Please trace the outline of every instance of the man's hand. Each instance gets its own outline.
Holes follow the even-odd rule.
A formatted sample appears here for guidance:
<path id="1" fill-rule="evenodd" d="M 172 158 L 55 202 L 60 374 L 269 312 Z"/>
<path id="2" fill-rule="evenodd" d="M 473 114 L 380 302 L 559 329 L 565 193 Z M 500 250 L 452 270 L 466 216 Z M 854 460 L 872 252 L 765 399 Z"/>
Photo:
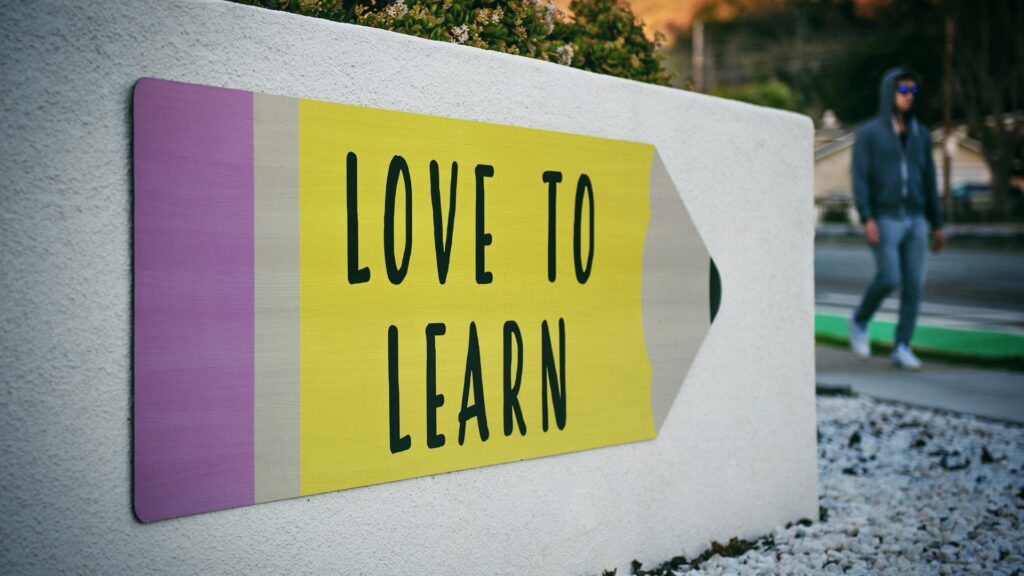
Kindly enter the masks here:
<path id="1" fill-rule="evenodd" d="M 868 243 L 873 246 L 877 246 L 880 241 L 880 236 L 878 227 L 876 221 L 873 219 L 868 219 L 864 224 L 864 233 Z"/>
<path id="2" fill-rule="evenodd" d="M 932 234 L 931 243 L 931 248 L 932 252 L 937 253 L 941 251 L 944 247 L 946 242 L 944 233 L 943 229 L 939 228 L 940 229 L 933 230 Z"/>

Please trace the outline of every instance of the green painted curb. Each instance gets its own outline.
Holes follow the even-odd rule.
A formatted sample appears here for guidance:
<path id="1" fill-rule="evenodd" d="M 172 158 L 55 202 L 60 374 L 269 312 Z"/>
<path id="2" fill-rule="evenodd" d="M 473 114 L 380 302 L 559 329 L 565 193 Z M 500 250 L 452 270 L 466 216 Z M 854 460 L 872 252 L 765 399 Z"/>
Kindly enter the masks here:
<path id="1" fill-rule="evenodd" d="M 951 328 L 919 325 L 916 329 L 912 344 L 916 350 L 944 353 L 959 356 L 999 360 L 1024 358 L 1024 336 L 994 331 L 964 330 Z M 844 341 L 848 341 L 848 317 L 826 314 L 815 314 L 815 332 L 817 337 Z M 872 342 L 892 346 L 895 322 L 876 320 L 870 323 L 869 332 Z"/>

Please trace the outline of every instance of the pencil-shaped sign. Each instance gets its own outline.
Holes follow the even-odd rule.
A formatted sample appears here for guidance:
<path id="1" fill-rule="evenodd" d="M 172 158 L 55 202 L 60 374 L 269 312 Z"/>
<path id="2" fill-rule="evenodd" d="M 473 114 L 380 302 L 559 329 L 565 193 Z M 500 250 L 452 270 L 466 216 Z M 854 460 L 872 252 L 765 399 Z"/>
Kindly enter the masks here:
<path id="1" fill-rule="evenodd" d="M 135 258 L 135 512 L 142 521 L 152 520 L 654 438 L 711 323 L 714 272 L 706 249 L 653 145 L 260 94 L 146 78 L 138 81 L 134 95 Z"/>

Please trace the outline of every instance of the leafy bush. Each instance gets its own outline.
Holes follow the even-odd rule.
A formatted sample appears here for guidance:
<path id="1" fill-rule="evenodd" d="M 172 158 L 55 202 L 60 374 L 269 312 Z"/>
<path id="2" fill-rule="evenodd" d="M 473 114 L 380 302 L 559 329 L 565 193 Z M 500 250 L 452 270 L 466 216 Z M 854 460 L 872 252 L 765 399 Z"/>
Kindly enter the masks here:
<path id="1" fill-rule="evenodd" d="M 664 39 L 659 32 L 653 42 L 645 36 L 642 23 L 637 21 L 628 3 L 617 0 L 573 0 L 569 8 L 573 15 L 570 20 L 557 22 L 555 33 L 556 37 L 572 45 L 576 57 L 573 66 L 596 72 L 655 84 L 669 85 L 670 77 L 663 67 L 663 57 L 657 51 Z"/>
<path id="2" fill-rule="evenodd" d="M 669 79 L 657 50 L 660 37 L 653 42 L 646 38 L 629 5 L 622 0 L 573 0 L 570 7 L 574 17 L 568 17 L 549 1 L 533 0 L 234 0 L 241 3 L 348 23 L 370 26 L 439 41 L 451 42 L 554 62 L 596 72 L 668 86 Z"/>
<path id="3" fill-rule="evenodd" d="M 794 111 L 799 109 L 799 100 L 790 87 L 776 78 L 765 81 L 745 84 L 734 86 L 722 86 L 712 89 L 711 93 L 717 96 L 746 102 L 763 106 Z"/>

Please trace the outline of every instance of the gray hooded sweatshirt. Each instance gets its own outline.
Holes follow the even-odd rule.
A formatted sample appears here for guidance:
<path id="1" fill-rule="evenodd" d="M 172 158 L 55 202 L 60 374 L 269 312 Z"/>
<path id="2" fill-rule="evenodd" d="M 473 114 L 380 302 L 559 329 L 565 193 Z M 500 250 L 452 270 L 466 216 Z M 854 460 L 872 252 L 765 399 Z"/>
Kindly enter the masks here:
<path id="1" fill-rule="evenodd" d="M 901 68 L 892 68 L 884 74 L 881 82 L 879 113 L 857 131 L 853 155 L 852 175 L 856 208 L 864 221 L 882 216 L 923 215 L 934 230 L 942 226 L 942 217 L 936 187 L 936 176 L 932 152 L 932 141 L 929 131 L 908 114 L 906 145 L 902 144 L 894 126 L 893 115 L 896 78 L 906 72 Z"/>

